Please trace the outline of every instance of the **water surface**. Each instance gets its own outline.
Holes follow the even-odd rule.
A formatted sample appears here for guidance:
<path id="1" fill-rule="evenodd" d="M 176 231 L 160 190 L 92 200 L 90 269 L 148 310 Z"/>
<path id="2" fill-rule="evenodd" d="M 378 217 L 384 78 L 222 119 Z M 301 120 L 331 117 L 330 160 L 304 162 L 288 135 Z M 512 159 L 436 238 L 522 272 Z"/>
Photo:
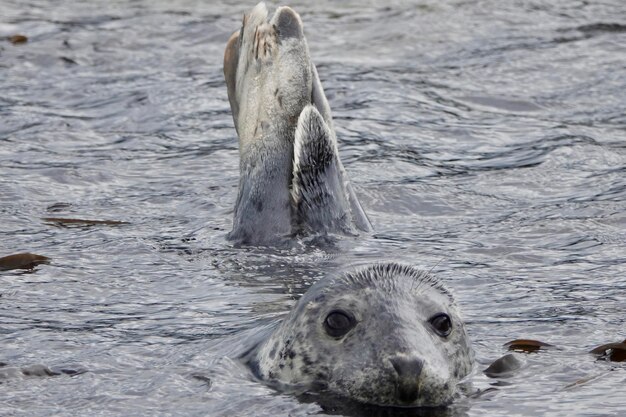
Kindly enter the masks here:
<path id="1" fill-rule="evenodd" d="M 275 392 L 254 380 L 235 358 L 257 335 L 281 317 L 314 280 L 345 266 L 390 258 L 434 270 L 458 296 L 478 358 L 473 389 L 492 391 L 476 399 L 464 399 L 443 415 L 576 416 L 621 415 L 626 407 L 624 364 L 597 361 L 586 352 L 596 345 L 626 339 L 626 4 L 621 1 L 434 1 L 292 2 L 304 21 L 310 48 L 333 110 L 341 156 L 376 232 L 323 249 L 300 243 L 289 249 L 236 249 L 227 241 L 238 184 L 238 150 L 221 68 L 224 44 L 252 3 L 150 0 L 97 2 L 0 0 L 0 239 L 0 256 L 27 251 L 53 258 L 32 272 L 0 272 L 0 361 L 14 367 L 40 364 L 77 374 L 0 380 L 0 415 L 300 415 L 324 413 L 318 404 Z M 505 353 L 502 343 L 517 338 L 535 338 L 562 348 L 520 357 L 525 366 L 510 379 L 489 379 L 480 370 Z M 43 216 L 126 221 L 129 224 L 62 227 L 42 221 Z M 5 37 L 20 33 L 30 40 L 14 46 Z"/>

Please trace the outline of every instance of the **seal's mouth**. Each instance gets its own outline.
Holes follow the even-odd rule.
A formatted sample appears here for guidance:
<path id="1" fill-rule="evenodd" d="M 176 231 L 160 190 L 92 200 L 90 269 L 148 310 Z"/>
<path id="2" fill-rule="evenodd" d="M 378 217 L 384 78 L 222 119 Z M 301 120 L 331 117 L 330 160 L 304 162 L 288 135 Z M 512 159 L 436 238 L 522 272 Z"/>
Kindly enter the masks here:
<path id="1" fill-rule="evenodd" d="M 396 397 L 400 402 L 402 406 L 410 406 L 418 399 L 420 394 L 419 389 L 419 384 L 416 378 L 415 380 L 406 383 L 404 382 L 397 387 L 396 392 Z"/>

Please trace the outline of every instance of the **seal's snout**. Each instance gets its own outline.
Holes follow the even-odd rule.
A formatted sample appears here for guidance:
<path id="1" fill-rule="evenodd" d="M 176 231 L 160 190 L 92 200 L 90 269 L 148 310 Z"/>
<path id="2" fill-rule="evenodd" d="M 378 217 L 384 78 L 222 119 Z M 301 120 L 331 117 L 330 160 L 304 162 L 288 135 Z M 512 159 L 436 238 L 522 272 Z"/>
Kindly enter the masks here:
<path id="1" fill-rule="evenodd" d="M 408 357 L 404 355 L 399 355 L 393 357 L 389 359 L 393 366 L 399 377 L 411 377 L 418 378 L 422 370 L 424 364 L 424 360 L 414 357 Z"/>
<path id="2" fill-rule="evenodd" d="M 425 362 L 419 358 L 401 355 L 388 358 L 397 374 L 397 389 L 396 391 L 398 400 L 406 404 L 412 403 L 416 401 L 419 395 L 419 379 Z"/>

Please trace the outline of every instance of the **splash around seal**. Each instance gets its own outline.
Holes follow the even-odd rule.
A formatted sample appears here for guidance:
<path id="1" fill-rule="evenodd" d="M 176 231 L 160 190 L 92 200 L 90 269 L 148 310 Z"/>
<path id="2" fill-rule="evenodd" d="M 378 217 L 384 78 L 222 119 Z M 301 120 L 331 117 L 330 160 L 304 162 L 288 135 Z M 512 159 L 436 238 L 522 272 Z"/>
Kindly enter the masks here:
<path id="1" fill-rule="evenodd" d="M 451 294 L 435 276 L 410 266 L 393 263 L 380 263 L 355 271 L 322 279 L 306 292 L 291 312 L 270 336 L 243 357 L 258 377 L 272 386 L 297 387 L 326 393 L 372 405 L 410 407 L 439 406 L 449 404 L 456 395 L 458 382 L 472 371 L 473 352 L 458 308 Z"/>

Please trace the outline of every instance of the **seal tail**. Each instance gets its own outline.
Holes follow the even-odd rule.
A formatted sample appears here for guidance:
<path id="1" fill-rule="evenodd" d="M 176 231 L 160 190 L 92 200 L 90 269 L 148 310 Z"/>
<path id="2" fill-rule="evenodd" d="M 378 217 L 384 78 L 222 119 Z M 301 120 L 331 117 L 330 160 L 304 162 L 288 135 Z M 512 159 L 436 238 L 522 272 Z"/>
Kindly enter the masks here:
<path id="1" fill-rule="evenodd" d="M 332 132 L 320 113 L 313 105 L 307 105 L 300 114 L 295 134 L 292 188 L 291 192 L 296 216 L 297 228 L 305 232 L 340 232 L 346 234 L 354 234 L 352 227 L 352 219 L 342 167 L 339 161 L 336 143 Z"/>

